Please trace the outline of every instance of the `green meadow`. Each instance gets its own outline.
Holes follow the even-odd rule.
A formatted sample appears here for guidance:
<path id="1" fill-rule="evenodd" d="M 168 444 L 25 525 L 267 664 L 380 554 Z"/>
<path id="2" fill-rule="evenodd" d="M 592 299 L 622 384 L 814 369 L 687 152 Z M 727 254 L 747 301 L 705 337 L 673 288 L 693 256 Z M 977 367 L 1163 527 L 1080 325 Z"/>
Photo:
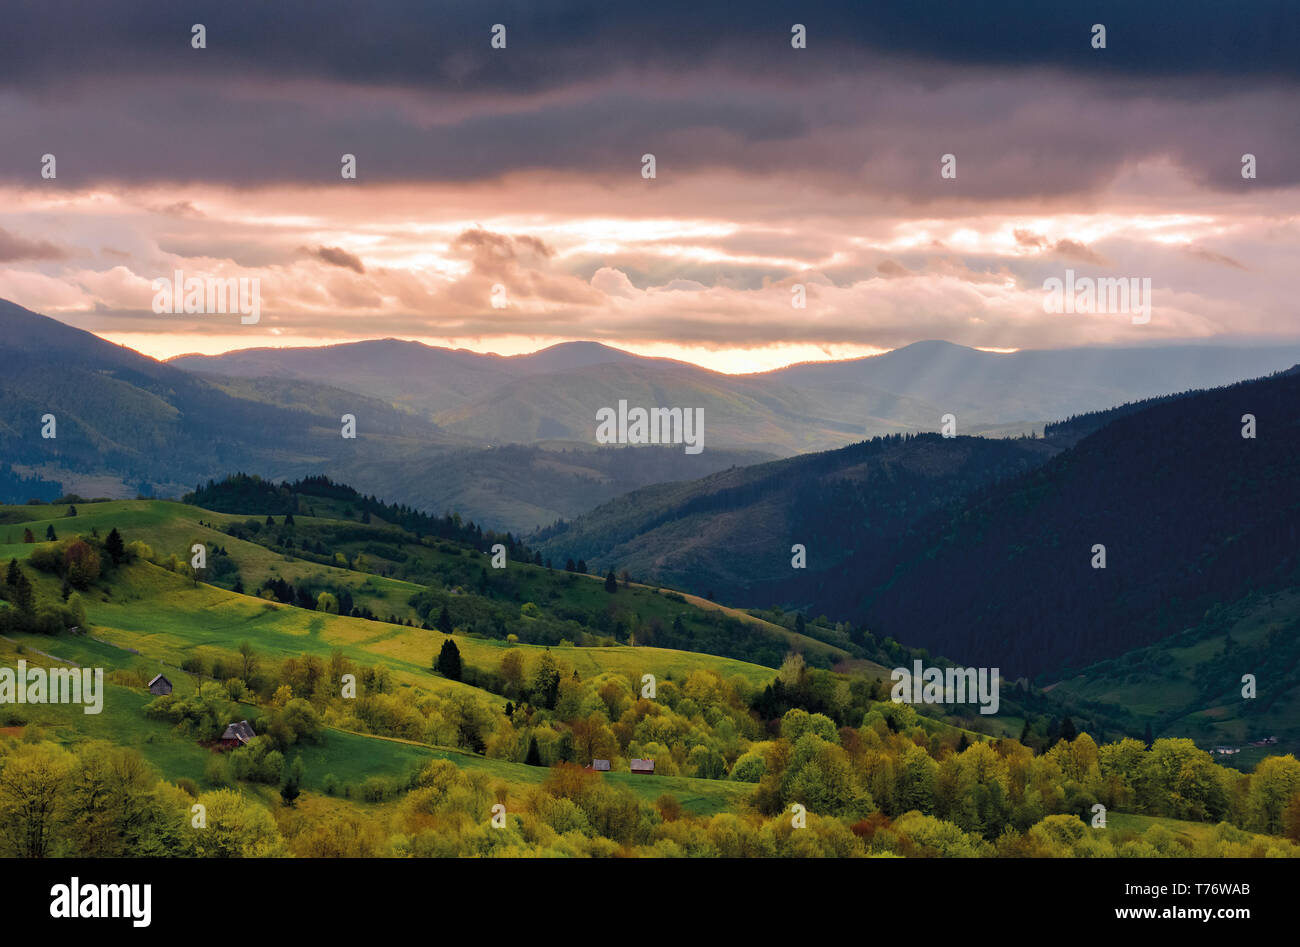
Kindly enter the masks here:
<path id="1" fill-rule="evenodd" d="M 357 664 L 386 668 L 396 688 L 444 696 L 460 693 L 499 710 L 506 698 L 433 673 L 432 660 L 446 637 L 455 640 L 466 666 L 495 669 L 508 649 L 520 651 L 528 661 L 547 651 L 585 679 L 608 673 L 637 682 L 647 673 L 661 681 L 682 680 L 693 670 L 707 669 L 757 688 L 772 680 L 774 670 L 732 658 L 651 647 L 549 647 L 468 636 L 306 610 L 219 588 L 141 560 L 114 570 L 111 580 L 84 592 L 91 632 L 85 636 L 18 634 L 0 644 L 5 662 L 54 663 L 40 652 L 77 664 L 135 673 L 141 681 L 165 672 L 178 694 L 195 693 L 203 681 L 179 668 L 186 657 L 205 654 L 233 657 L 242 642 L 250 642 L 263 660 L 310 655 L 325 660 L 338 650 Z M 25 527 L 43 541 L 45 527 L 52 524 L 60 538 L 117 528 L 127 542 L 145 541 L 159 557 L 174 555 L 183 562 L 194 542 L 228 549 L 248 586 L 273 575 L 294 582 L 320 577 L 372 592 L 365 602 L 388 602 L 405 610 L 407 600 L 421 585 L 291 558 L 212 528 L 249 519 L 167 501 L 116 501 L 79 504 L 77 517 L 68 517 L 63 506 L 0 507 L 0 557 L 24 557 L 33 547 L 20 541 Z M 135 747 L 169 780 L 187 779 L 208 787 L 204 769 L 215 752 L 175 732 L 170 723 L 146 718 L 144 708 L 153 698 L 144 689 L 107 682 L 103 713 L 88 716 L 78 706 L 26 705 L 20 715 L 28 726 L 41 728 L 66 743 L 97 739 Z M 340 783 L 359 783 L 376 774 L 403 775 L 438 757 L 467 770 L 477 770 L 518 788 L 542 783 L 548 769 L 480 756 L 460 749 L 330 728 L 321 743 L 296 746 L 304 765 L 304 789 L 321 792 L 327 775 Z M 650 802 L 669 792 L 690 812 L 706 815 L 740 804 L 753 788 L 744 784 L 680 776 L 641 776 L 614 772 L 603 777 Z M 639 585 L 628 590 L 637 608 L 668 618 L 689 605 L 679 605 Z M 561 575 L 561 579 L 595 604 L 607 595 L 595 577 Z M 533 574 L 525 587 L 541 589 L 549 570 L 522 564 L 516 568 Z M 57 596 L 56 578 L 33 575 L 39 596 Z M 451 554 L 429 549 L 429 559 Z"/>

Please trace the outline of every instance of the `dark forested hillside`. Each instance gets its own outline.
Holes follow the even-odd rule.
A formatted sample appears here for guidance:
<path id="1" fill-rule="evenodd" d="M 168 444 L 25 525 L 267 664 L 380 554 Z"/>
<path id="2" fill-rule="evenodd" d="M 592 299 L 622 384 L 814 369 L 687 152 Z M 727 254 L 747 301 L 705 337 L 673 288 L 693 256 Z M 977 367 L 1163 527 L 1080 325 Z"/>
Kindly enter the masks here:
<path id="1" fill-rule="evenodd" d="M 1298 581 L 1300 521 L 1300 374 L 1292 372 L 1157 404 L 1117 418 L 1042 467 L 977 493 L 965 507 L 933 516 L 924 529 L 895 548 L 887 559 L 858 553 L 818 583 L 817 608 L 865 623 L 873 629 L 970 663 L 1000 665 L 1007 674 L 1057 673 L 1067 666 L 1078 667 L 1147 644 L 1196 623 L 1213 606 Z M 1242 437 L 1244 415 L 1257 419 L 1257 437 Z M 1106 568 L 1093 568 L 1094 545 L 1105 546 Z"/>
<path id="2" fill-rule="evenodd" d="M 809 603 L 819 611 L 815 591 L 789 588 L 793 544 L 805 546 L 808 573 L 823 574 L 833 565 L 851 556 L 887 556 L 894 543 L 925 515 L 953 507 L 972 489 L 1041 464 L 1057 448 L 1041 439 L 992 440 L 925 435 L 890 435 L 837 450 L 724 471 L 694 482 L 657 485 L 619 498 L 570 523 L 559 523 L 532 538 L 547 555 L 583 557 L 604 567 L 627 568 L 633 575 L 744 604 Z"/>
<path id="3" fill-rule="evenodd" d="M 1050 424 L 1046 439 L 1001 441 L 928 435 L 883 438 L 839 450 L 724 472 L 690 483 L 661 485 L 634 492 L 569 523 L 558 523 L 533 538 L 547 555 L 583 557 L 601 567 L 627 568 L 633 575 L 748 605 L 777 604 L 831 617 L 970 663 L 1001 666 L 1007 674 L 1060 674 L 1153 642 L 1199 622 L 1208 608 L 1296 581 L 1300 493 L 1300 375 L 1295 370 L 1226 388 L 1167 396 Z M 806 546 L 807 568 L 791 568 L 791 546 Z M 1257 438 L 1242 438 L 1243 415 L 1257 418 Z M 1106 568 L 1092 568 L 1094 545 L 1105 546 Z"/>

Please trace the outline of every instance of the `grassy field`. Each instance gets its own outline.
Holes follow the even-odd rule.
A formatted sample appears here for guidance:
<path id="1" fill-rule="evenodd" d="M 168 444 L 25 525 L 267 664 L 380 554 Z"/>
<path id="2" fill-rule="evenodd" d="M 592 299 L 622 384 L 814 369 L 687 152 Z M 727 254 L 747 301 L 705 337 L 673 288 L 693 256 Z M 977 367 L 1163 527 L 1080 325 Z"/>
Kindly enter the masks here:
<path id="1" fill-rule="evenodd" d="M 259 652 L 276 658 L 309 653 L 326 659 L 336 647 L 356 662 L 389 667 L 398 682 L 437 691 L 476 690 L 432 674 L 432 659 L 446 636 L 441 632 L 304 610 L 199 584 L 144 562 L 122 568 L 110 594 L 99 598 L 87 596 L 95 638 L 119 648 L 138 651 L 130 665 L 155 674 L 159 666 L 175 667 L 191 652 L 210 649 L 233 656 L 242 640 L 252 641 Z M 637 678 L 648 672 L 661 679 L 683 679 L 692 669 L 710 669 L 726 677 L 738 676 L 756 687 L 772 680 L 773 670 L 723 657 L 648 647 L 556 647 L 549 649 L 556 658 L 577 670 L 584 677 L 608 672 Z M 531 658 L 548 648 L 459 635 L 453 635 L 466 664 L 494 670 L 507 649 L 516 648 Z M 66 645 L 74 650 L 96 648 L 97 642 L 72 638 Z M 37 648 L 42 637 L 32 635 L 26 643 Z"/>
<path id="2" fill-rule="evenodd" d="M 181 694 L 194 692 L 202 682 L 178 668 L 191 655 L 235 656 L 240 642 L 249 641 L 264 661 L 306 654 L 324 659 L 337 649 L 356 663 L 387 668 L 395 686 L 438 695 L 466 694 L 499 710 L 504 698 L 433 673 L 431 660 L 446 636 L 441 632 L 301 609 L 214 587 L 142 560 L 115 569 L 110 580 L 82 593 L 90 625 L 88 636 L 20 634 L 0 642 L 0 658 L 11 665 L 22 657 L 32 664 L 69 663 L 138 673 L 143 681 L 164 670 Z M 249 517 L 215 513 L 167 500 L 82 503 L 74 519 L 63 506 L 0 507 L 0 557 L 25 558 L 34 547 L 21 541 L 24 528 L 43 541 L 47 524 L 62 538 L 117 528 L 128 542 L 142 540 L 161 558 L 172 554 L 185 561 L 194 542 L 224 546 L 236 560 L 247 587 L 273 575 L 294 583 L 315 579 L 350 585 L 373 608 L 382 601 L 401 614 L 418 584 L 296 559 L 221 532 L 223 526 Z M 99 739 L 137 748 L 167 780 L 189 779 L 209 789 L 206 772 L 214 753 L 164 722 L 147 718 L 143 708 L 153 699 L 144 689 L 105 682 L 104 712 L 84 715 L 80 706 L 26 705 L 14 720 L 65 743 Z M 459 749 L 328 728 L 321 743 L 294 746 L 304 765 L 304 790 L 323 793 L 327 779 L 356 787 L 372 776 L 403 777 L 430 759 L 445 758 L 463 769 L 481 771 L 519 791 L 544 780 L 549 770 L 476 755 Z M 585 678 L 611 673 L 639 682 L 642 674 L 681 681 L 693 670 L 705 668 L 760 688 L 774 677 L 773 669 L 725 657 L 652 647 L 555 647 L 549 649 L 561 664 Z M 742 806 L 754 787 L 748 784 L 674 776 L 644 776 L 615 772 L 602 777 L 650 802 L 668 792 L 689 812 L 706 815 Z M 523 588 L 543 598 L 561 582 L 566 595 L 599 606 L 609 599 L 597 577 L 558 573 L 522 563 L 513 566 Z M 547 650 L 541 646 L 454 634 L 465 665 L 495 671 L 507 649 L 516 648 L 529 660 Z M 619 592 L 627 606 L 664 621 L 710 603 L 676 602 L 647 587 L 634 585 Z M 58 579 L 28 570 L 42 598 L 58 597 Z M 466 554 L 448 544 L 435 543 L 416 552 L 430 560 Z M 769 624 L 738 614 L 751 625 Z M 346 522 L 321 518 L 314 525 Z"/>
<path id="3" fill-rule="evenodd" d="M 59 537 L 98 530 L 101 536 L 116 527 L 128 542 L 138 539 L 148 543 L 160 557 L 172 554 L 188 562 L 193 543 L 224 547 L 237 564 L 247 590 L 252 591 L 268 578 L 279 578 L 297 586 L 306 581 L 351 588 L 357 601 L 381 616 L 396 614 L 400 619 L 417 618 L 407 600 L 427 586 L 378 574 L 365 574 L 276 552 L 258 543 L 237 539 L 221 531 L 224 526 L 249 520 L 248 516 L 216 513 L 171 501 L 113 501 L 80 505 L 78 517 L 67 517 L 63 506 L 0 507 L 0 557 L 25 557 L 32 547 L 22 542 L 23 529 L 30 528 L 38 541 L 44 539 L 46 527 L 52 525 Z M 782 639 L 807 654 L 833 662 L 849 657 L 843 650 L 743 612 L 701 599 L 634 583 L 620 590 L 618 608 L 634 612 L 644 627 L 656 622 L 668 627 L 679 615 L 689 621 L 706 612 L 722 613 L 759 632 Z M 519 561 L 510 564 L 510 582 L 520 604 L 531 601 L 545 609 L 555 601 L 593 613 L 611 606 L 600 577 L 555 571 Z M 424 545 L 407 543 L 398 547 L 405 570 L 437 573 L 450 565 L 464 568 L 464 556 L 478 554 L 451 544 L 431 541 Z M 302 517 L 303 533 L 324 527 L 357 525 L 342 519 Z M 399 565 L 371 552 L 367 556 L 374 572 L 379 573 Z M 351 560 L 368 545 L 357 540 L 337 547 Z M 735 672 L 753 676 L 756 665 L 737 660 Z M 481 567 L 489 563 L 483 555 Z"/>
<path id="4" fill-rule="evenodd" d="M 234 594 L 147 566 L 127 568 L 111 596 L 99 598 L 93 617 L 100 637 L 129 644 L 147 656 L 167 661 L 185 649 L 207 646 L 232 651 L 250 634 L 269 652 L 326 654 L 338 646 L 360 661 L 382 656 L 394 670 L 406 674 L 426 669 L 443 637 L 441 633 L 312 612 Z M 192 544 L 223 545 L 237 561 L 247 589 L 274 575 L 296 584 L 310 577 L 369 591 L 371 600 L 387 601 L 398 614 L 411 612 L 406 600 L 424 587 L 417 584 L 286 557 L 256 543 L 240 540 L 198 523 L 241 523 L 249 517 L 215 513 L 169 501 L 117 501 L 80 505 L 77 518 L 63 516 L 64 507 L 0 507 L 0 557 L 24 557 L 33 547 L 21 542 L 22 530 L 29 525 L 39 540 L 50 523 L 62 537 L 97 529 L 102 536 L 115 526 L 128 541 L 143 539 L 160 555 L 174 554 L 187 561 Z M 695 668 L 708 668 L 726 676 L 739 675 L 754 685 L 771 681 L 773 670 L 736 659 L 667 649 L 619 646 L 604 648 L 553 648 L 582 674 L 606 672 L 679 678 Z M 546 602 L 551 587 L 563 582 L 567 601 L 594 609 L 607 604 L 609 596 L 595 577 L 559 573 L 518 562 L 512 566 L 524 589 Z M 695 604 L 679 604 L 649 588 L 635 585 L 621 592 L 625 603 L 647 622 L 654 617 L 669 623 L 677 613 L 694 610 Z M 467 664 L 495 667 L 507 645 L 502 640 L 456 636 Z M 737 612 L 755 626 L 792 635 L 767 622 Z M 419 550 L 431 560 L 452 555 L 433 546 Z M 526 653 L 544 649 L 519 644 Z M 321 519 L 325 525 L 344 521 Z"/>
<path id="5" fill-rule="evenodd" d="M 169 782 L 188 778 L 203 788 L 213 788 L 204 770 L 216 752 L 176 732 L 170 723 L 147 718 L 143 708 L 154 698 L 141 688 L 122 687 L 106 681 L 102 713 L 86 714 L 80 705 L 30 704 L 9 710 L 27 728 L 38 728 L 64 745 L 96 739 L 136 748 Z M 481 771 L 510 786 L 513 792 L 543 782 L 548 769 L 479 756 L 458 749 L 348 731 L 330 727 L 319 744 L 300 743 L 293 748 L 293 755 L 301 755 L 304 767 L 304 790 L 323 793 L 327 777 L 356 787 L 372 776 L 401 777 L 432 759 L 446 759 L 463 769 Z M 673 795 L 689 813 L 708 815 L 741 805 L 753 789 L 751 785 L 678 776 L 636 776 L 630 773 L 612 773 L 601 777 L 629 789 L 647 803 L 666 793 Z M 108 670 L 133 666 L 132 654 L 91 639 L 73 638 L 52 640 L 34 635 L 16 639 L 0 639 L 0 663 L 14 667 L 20 658 L 30 665 L 57 666 L 60 662 L 38 654 L 36 648 L 72 662 L 104 667 Z"/>
<path id="6" fill-rule="evenodd" d="M 1107 829 L 1121 841 L 1139 837 L 1156 827 L 1166 830 L 1181 844 L 1191 849 L 1213 839 L 1218 829 L 1217 824 L 1188 821 L 1170 818 L 1110 811 L 1107 815 Z M 1255 842 L 1268 843 L 1275 841 L 1272 837 L 1256 833 L 1242 832 L 1243 836 Z"/>

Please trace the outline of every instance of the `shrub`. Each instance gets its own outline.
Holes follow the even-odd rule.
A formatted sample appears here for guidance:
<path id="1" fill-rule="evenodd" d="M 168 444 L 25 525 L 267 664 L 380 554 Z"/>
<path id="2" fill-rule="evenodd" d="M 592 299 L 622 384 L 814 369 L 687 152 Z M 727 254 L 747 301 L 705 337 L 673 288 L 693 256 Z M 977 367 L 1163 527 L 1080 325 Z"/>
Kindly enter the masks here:
<path id="1" fill-rule="evenodd" d="M 383 777 L 373 776 L 365 780 L 360 787 L 360 797 L 367 802 L 382 802 L 388 797 L 390 790 L 389 783 Z"/>
<path id="2" fill-rule="evenodd" d="M 229 765 L 224 757 L 215 754 L 205 763 L 204 779 L 209 785 L 220 787 L 228 786 L 231 782 Z"/>

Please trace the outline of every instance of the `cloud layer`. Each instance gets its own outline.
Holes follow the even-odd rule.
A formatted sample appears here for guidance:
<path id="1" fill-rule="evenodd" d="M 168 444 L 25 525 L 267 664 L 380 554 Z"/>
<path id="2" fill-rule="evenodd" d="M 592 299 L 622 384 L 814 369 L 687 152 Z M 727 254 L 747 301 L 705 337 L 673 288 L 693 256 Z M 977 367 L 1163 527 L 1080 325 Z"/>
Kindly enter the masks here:
<path id="1" fill-rule="evenodd" d="M 1028 2 L 1001 5 L 996 16 L 974 5 L 800 6 L 808 48 L 791 48 L 789 7 L 765 2 L 723 12 L 679 3 L 624 9 L 594 2 L 488 14 L 478 5 L 378 4 L 365 13 L 313 3 L 202 6 L 181 14 L 165 4 L 23 6 L 12 18 L 18 54 L 0 61 L 0 295 L 153 352 L 393 335 L 507 351 L 567 338 L 593 338 L 740 370 L 790 358 L 876 350 L 930 337 L 996 348 L 1300 336 L 1287 280 L 1300 236 L 1300 17 L 1291 3 L 1258 3 L 1246 14 L 1215 7 L 1097 2 L 1083 15 Z M 157 317 L 150 310 L 151 282 L 178 269 L 195 276 L 259 278 L 264 316 L 257 327 L 218 317 Z M 1065 317 L 1044 312 L 1042 282 L 1065 273 L 1151 278 L 1154 318 L 1142 327 L 1115 313 Z M 507 25 L 507 48 L 489 46 L 496 18 Z M 206 25 L 207 49 L 190 47 L 192 24 Z M 1091 25 L 1107 25 L 1107 48 L 1091 47 Z M 339 175 L 344 154 L 356 156 L 356 180 Z M 655 155 L 656 177 L 642 177 L 642 155 Z M 57 178 L 41 177 L 47 153 L 57 158 Z M 1242 178 L 1244 154 L 1254 155 L 1257 177 Z M 944 155 L 955 156 L 956 178 L 941 176 Z"/>

